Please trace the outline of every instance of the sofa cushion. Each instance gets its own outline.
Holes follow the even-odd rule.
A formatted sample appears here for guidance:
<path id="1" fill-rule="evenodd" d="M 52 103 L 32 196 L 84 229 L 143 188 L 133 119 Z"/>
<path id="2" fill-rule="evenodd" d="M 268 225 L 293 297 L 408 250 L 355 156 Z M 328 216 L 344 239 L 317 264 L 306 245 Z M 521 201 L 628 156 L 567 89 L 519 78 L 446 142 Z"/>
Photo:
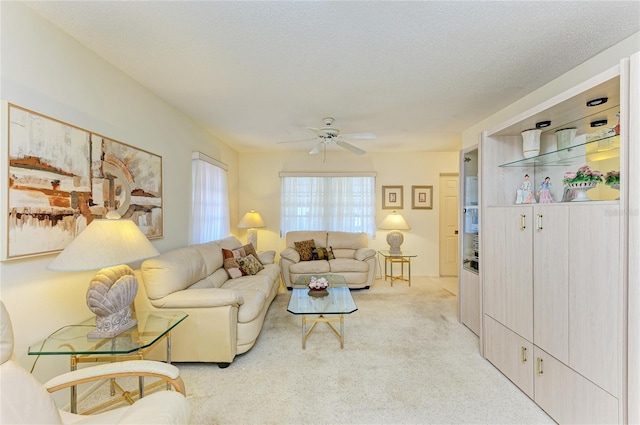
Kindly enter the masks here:
<path id="1" fill-rule="evenodd" d="M 238 289 L 244 299 L 244 303 L 238 308 L 238 323 L 245 323 L 250 322 L 257 318 L 261 312 L 267 299 L 267 295 L 263 291 L 248 289 Z"/>
<path id="2" fill-rule="evenodd" d="M 221 247 L 230 250 L 236 249 L 242 247 L 242 243 L 235 237 L 231 236 L 226 238 L 216 241 Z"/>
<path id="3" fill-rule="evenodd" d="M 352 272 L 368 272 L 369 268 L 369 264 L 365 262 L 354 259 L 344 258 L 337 258 L 329 262 L 331 273 Z"/>
<path id="4" fill-rule="evenodd" d="M 290 273 L 297 274 L 306 274 L 325 273 L 329 273 L 331 269 L 330 270 L 329 262 L 325 260 L 315 261 L 301 262 L 294 264 L 290 264 L 289 269 Z"/>
<path id="5" fill-rule="evenodd" d="M 313 239 L 308 239 L 310 240 L 298 241 L 294 242 L 295 249 L 300 256 L 300 261 L 309 261 L 313 259 L 312 251 L 316 248 L 315 243 Z"/>
<path id="6" fill-rule="evenodd" d="M 275 259 L 275 254 L 277 253 L 273 250 L 268 250 L 270 251 L 262 251 L 258 253 L 258 258 L 263 265 L 269 264 L 273 264 Z"/>
<path id="7" fill-rule="evenodd" d="M 258 259 L 254 255 L 250 254 L 246 256 L 238 259 L 237 261 L 239 265 L 242 272 L 247 275 L 254 275 L 264 268 Z"/>
<path id="8" fill-rule="evenodd" d="M 295 242 L 298 241 L 313 239 L 316 247 L 327 247 L 327 231 L 292 231 L 286 233 L 286 246 L 291 248 L 295 248 Z"/>
<path id="9" fill-rule="evenodd" d="M 368 237 L 366 233 L 337 232 L 327 232 L 327 246 L 331 246 L 334 251 L 337 249 L 350 249 L 354 250 L 359 248 L 368 247 Z"/>
<path id="10" fill-rule="evenodd" d="M 206 274 L 209 275 L 215 271 L 223 266 L 223 259 L 220 245 L 214 242 L 208 242 L 210 243 L 196 244 L 192 245 L 192 247 L 198 250 L 202 256 L 204 260 L 206 269 Z"/>
<path id="11" fill-rule="evenodd" d="M 220 288 L 225 282 L 229 280 L 229 276 L 227 272 L 224 268 L 219 268 L 211 274 L 205 278 L 195 283 L 188 288 L 190 290 L 195 289 L 216 288 Z"/>
<path id="12" fill-rule="evenodd" d="M 145 260 L 141 266 L 141 272 L 148 297 L 152 300 L 162 298 L 174 292 L 186 289 L 194 283 L 206 277 L 207 273 L 205 261 L 198 249 L 191 246 L 170 251 L 159 256 Z"/>

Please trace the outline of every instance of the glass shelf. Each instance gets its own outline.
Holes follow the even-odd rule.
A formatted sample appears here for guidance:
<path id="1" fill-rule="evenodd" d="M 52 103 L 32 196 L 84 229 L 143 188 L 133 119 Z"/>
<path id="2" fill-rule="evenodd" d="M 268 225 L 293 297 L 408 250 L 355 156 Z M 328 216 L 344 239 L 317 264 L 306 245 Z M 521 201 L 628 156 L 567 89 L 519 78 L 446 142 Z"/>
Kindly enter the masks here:
<path id="1" fill-rule="evenodd" d="M 587 136 L 586 141 L 575 144 L 568 148 L 546 152 L 534 157 L 520 159 L 512 161 L 499 165 L 499 167 L 520 167 L 543 166 L 560 166 L 575 165 L 577 159 L 594 162 L 619 156 L 620 140 L 619 136 L 612 132 L 594 137 Z"/>

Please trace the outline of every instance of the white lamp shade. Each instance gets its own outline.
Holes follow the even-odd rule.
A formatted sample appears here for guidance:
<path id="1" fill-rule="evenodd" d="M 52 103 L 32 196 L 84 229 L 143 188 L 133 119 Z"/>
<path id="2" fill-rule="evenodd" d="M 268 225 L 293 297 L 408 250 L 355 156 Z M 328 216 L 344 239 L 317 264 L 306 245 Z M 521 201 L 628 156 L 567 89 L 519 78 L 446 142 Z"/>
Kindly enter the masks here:
<path id="1" fill-rule="evenodd" d="M 394 211 L 394 212 L 388 215 L 377 227 L 381 229 L 394 230 L 410 230 L 410 227 L 404 218 L 401 214 Z"/>
<path id="2" fill-rule="evenodd" d="M 241 228 L 260 228 L 265 227 L 265 223 L 259 213 L 252 210 L 246 213 L 236 227 Z"/>
<path id="3" fill-rule="evenodd" d="M 130 263 L 159 255 L 157 250 L 134 222 L 128 219 L 94 219 L 49 265 L 49 269 L 59 271 L 71 271 L 94 270 L 112 266 Z"/>

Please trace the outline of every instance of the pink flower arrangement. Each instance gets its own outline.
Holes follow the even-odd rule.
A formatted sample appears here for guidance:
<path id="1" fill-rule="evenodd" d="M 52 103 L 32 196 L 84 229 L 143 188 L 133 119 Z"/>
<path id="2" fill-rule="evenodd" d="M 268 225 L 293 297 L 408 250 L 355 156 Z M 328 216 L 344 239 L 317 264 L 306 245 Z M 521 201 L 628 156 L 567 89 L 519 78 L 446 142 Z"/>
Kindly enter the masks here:
<path id="1" fill-rule="evenodd" d="M 603 182 L 602 176 L 603 174 L 599 171 L 589 169 L 591 168 L 587 165 L 583 165 L 585 166 L 580 167 L 577 172 L 569 171 L 564 174 L 563 181 L 567 185 L 575 183 L 586 182 Z"/>
<path id="2" fill-rule="evenodd" d="M 328 286 L 328 282 L 325 277 L 317 278 L 314 276 L 312 276 L 308 285 L 309 289 L 317 291 L 323 290 L 327 288 Z"/>
<path id="3" fill-rule="evenodd" d="M 608 185 L 619 184 L 620 182 L 620 175 L 619 171 L 612 170 L 612 171 L 607 172 L 605 176 L 605 184 Z"/>

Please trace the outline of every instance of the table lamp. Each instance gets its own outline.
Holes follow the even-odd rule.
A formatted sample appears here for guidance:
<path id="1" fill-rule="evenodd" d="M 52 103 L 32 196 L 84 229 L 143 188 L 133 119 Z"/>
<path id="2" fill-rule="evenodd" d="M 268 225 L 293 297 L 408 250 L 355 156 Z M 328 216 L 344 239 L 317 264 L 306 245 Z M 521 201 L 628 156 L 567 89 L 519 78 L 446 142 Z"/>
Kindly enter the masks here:
<path id="1" fill-rule="evenodd" d="M 247 242 L 252 244 L 255 249 L 257 249 L 257 228 L 265 227 L 265 224 L 260 214 L 252 209 L 251 211 L 246 213 L 236 227 L 243 229 L 247 229 Z"/>
<path id="2" fill-rule="evenodd" d="M 128 219 L 120 219 L 118 213 L 110 212 L 107 219 L 94 219 L 49 265 L 49 269 L 59 271 L 77 271 L 101 269 L 91 281 L 86 296 L 88 308 L 96 315 L 96 329 L 88 334 L 88 338 L 112 338 L 136 325 L 138 320 L 131 318 L 131 306 L 136 295 L 138 286 L 137 280 L 131 268 L 125 264 L 159 255 L 159 253 L 135 223 Z"/>
<path id="3" fill-rule="evenodd" d="M 391 230 L 387 235 L 386 239 L 390 247 L 389 254 L 402 254 L 400 247 L 404 239 L 403 234 L 398 230 L 409 230 L 410 227 L 404 218 L 400 213 L 394 211 L 386 217 L 378 226 L 378 228 Z"/>

